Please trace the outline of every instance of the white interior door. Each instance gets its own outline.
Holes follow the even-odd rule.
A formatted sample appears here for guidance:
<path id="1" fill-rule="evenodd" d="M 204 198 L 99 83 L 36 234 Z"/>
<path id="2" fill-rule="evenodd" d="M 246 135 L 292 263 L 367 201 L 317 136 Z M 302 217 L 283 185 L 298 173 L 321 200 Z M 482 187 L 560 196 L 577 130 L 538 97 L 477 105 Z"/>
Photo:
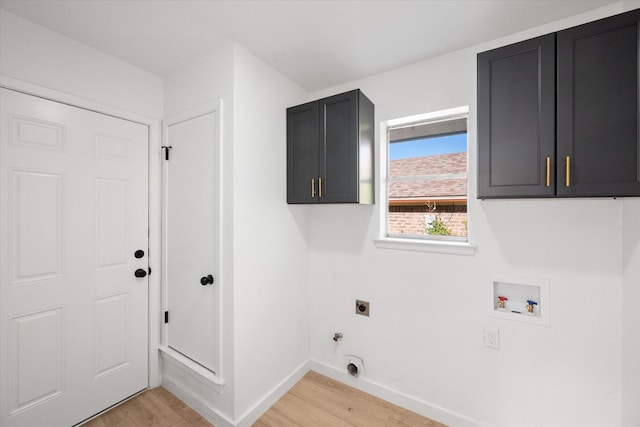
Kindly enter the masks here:
<path id="1" fill-rule="evenodd" d="M 148 127 L 139 124 L 0 88 L 0 295 L 1 305 L 0 326 L 1 426 L 71 426 L 148 386 L 148 277 L 134 277 L 134 271 L 146 272 L 148 268 Z M 138 259 L 134 254 L 137 249 L 145 252 Z"/>
<path id="2" fill-rule="evenodd" d="M 166 286 L 165 291 L 168 319 L 165 344 L 216 374 L 218 367 L 219 283 L 216 282 L 218 269 L 218 216 L 216 187 L 218 175 L 218 112 L 210 112 L 182 121 L 168 123 L 166 140 L 170 147 L 169 160 L 165 162 L 165 268 Z M 210 274 L 214 281 L 210 283 L 205 280 Z"/>

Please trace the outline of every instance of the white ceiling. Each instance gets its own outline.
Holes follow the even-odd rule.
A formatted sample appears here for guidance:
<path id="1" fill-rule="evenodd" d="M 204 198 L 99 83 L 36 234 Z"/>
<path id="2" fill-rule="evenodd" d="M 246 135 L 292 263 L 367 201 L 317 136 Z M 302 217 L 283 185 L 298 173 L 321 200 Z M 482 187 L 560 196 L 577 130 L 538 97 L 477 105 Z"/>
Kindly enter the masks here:
<path id="1" fill-rule="evenodd" d="M 237 41 L 310 92 L 355 80 L 448 52 L 513 33 L 615 2 L 615 0 L 406 0 L 349 1 L 335 0 L 313 1 L 293 0 L 281 1 L 259 0 L 0 0 L 0 8 L 86 44 L 157 75 L 164 76 L 188 62 L 213 49 L 220 43 L 230 40 Z"/>

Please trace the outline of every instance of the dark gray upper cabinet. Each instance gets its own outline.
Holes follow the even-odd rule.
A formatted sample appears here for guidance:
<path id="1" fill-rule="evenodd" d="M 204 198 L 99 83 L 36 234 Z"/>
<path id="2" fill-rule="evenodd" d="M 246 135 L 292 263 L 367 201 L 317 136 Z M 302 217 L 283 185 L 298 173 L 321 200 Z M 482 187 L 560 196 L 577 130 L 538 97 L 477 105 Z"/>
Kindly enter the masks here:
<path id="1" fill-rule="evenodd" d="M 639 9 L 555 33 L 479 54 L 478 59 L 478 198 L 539 197 L 595 197 L 640 196 L 639 79 Z"/>
<path id="2" fill-rule="evenodd" d="M 640 9 L 628 13 L 597 21 L 559 32 L 557 36 L 558 70 L 557 81 L 557 152 L 559 167 L 557 171 L 557 195 L 562 196 L 640 196 L 639 95 L 638 85 L 639 33 Z"/>
<path id="3" fill-rule="evenodd" d="M 287 195 L 288 203 L 312 203 L 316 195 L 316 182 L 318 175 L 318 157 L 319 153 L 318 146 L 318 102 L 312 102 L 287 109 Z"/>
<path id="4" fill-rule="evenodd" d="M 374 105 L 359 89 L 286 109 L 287 111 L 287 202 L 291 204 L 298 203 L 351 203 L 372 204 L 374 200 Z"/>
<path id="5" fill-rule="evenodd" d="M 552 34 L 479 54 L 478 59 L 478 198 L 503 197 L 544 197 L 554 196 L 555 192 L 553 165 L 555 154 L 555 35 Z"/>

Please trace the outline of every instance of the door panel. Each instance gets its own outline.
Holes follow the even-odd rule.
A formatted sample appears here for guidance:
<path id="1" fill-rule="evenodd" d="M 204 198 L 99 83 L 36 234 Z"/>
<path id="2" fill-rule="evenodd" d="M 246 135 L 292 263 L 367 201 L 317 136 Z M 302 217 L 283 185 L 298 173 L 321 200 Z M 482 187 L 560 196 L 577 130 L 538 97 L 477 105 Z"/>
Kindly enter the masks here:
<path id="1" fill-rule="evenodd" d="M 134 278 L 136 268 L 147 268 L 147 258 L 135 259 L 135 249 L 148 249 L 148 130 L 146 126 L 0 88 L 0 305 L 0 413 L 2 426 L 67 426 L 75 424 L 147 387 L 148 383 L 148 278 Z"/>
<path id="2" fill-rule="evenodd" d="M 13 198 L 12 203 L 13 209 L 10 221 L 10 229 L 16 232 L 12 251 L 14 264 L 12 270 L 12 283 L 24 282 L 45 279 L 62 275 L 62 226 L 63 222 L 62 211 L 62 175 L 32 171 L 12 170 L 9 179 L 13 184 Z"/>
<path id="3" fill-rule="evenodd" d="M 166 306 L 169 312 L 169 320 L 166 331 L 166 341 L 167 345 L 213 372 L 218 370 L 218 344 L 219 283 L 201 285 L 201 278 L 211 275 L 217 280 L 218 266 L 218 201 L 216 189 L 218 173 L 218 120 L 216 111 L 184 121 L 169 125 L 167 139 L 171 147 L 170 160 L 165 162 L 165 205 L 166 219 L 165 230 Z"/>
<path id="4" fill-rule="evenodd" d="M 358 91 L 353 91 L 337 95 L 321 100 L 320 105 L 320 150 L 319 175 L 323 179 L 322 202 L 329 203 L 354 202 L 358 200 L 358 144 L 355 142 L 359 140 L 358 129 Z"/>
<path id="5" fill-rule="evenodd" d="M 477 57 L 478 75 L 478 198 L 507 197 L 553 197 L 555 193 L 554 171 L 555 159 L 555 35 L 551 34 L 481 53 Z"/>
<path id="6" fill-rule="evenodd" d="M 639 32 L 640 11 L 633 11 L 559 32 L 557 38 L 558 60 L 558 87 L 557 96 L 558 114 L 557 147 L 560 166 L 557 170 L 558 180 L 557 194 L 561 196 L 640 196 L 640 121 L 639 116 L 640 94 L 638 85 L 640 46 L 638 38 Z M 565 164 L 567 156 L 570 157 L 569 167 Z M 567 171 L 569 175 L 568 186 L 566 179 Z"/>
<path id="7" fill-rule="evenodd" d="M 11 406 L 17 411 L 23 411 L 48 399 L 53 398 L 63 392 L 63 376 L 62 353 L 63 349 L 62 314 L 62 308 L 54 308 L 36 313 L 32 313 L 15 317 L 12 321 L 11 330 L 11 365 L 13 369 L 15 383 L 20 386 L 17 393 L 12 394 L 15 400 L 11 402 Z M 41 372 L 39 376 L 34 376 L 32 372 Z M 39 352 L 34 352 L 32 348 L 39 348 Z"/>
<path id="8" fill-rule="evenodd" d="M 312 102 L 286 109 L 287 111 L 287 202 L 291 204 L 298 203 L 317 203 L 319 199 L 318 189 L 318 181 L 319 177 L 318 170 L 318 122 L 318 102 Z"/>
<path id="9" fill-rule="evenodd" d="M 127 293 L 99 298 L 94 301 L 95 333 L 95 346 L 94 377 L 98 378 L 115 370 L 126 366 L 129 362 L 127 347 L 127 331 L 130 326 L 128 320 L 127 314 L 129 302 L 129 297 Z"/>
<path id="10" fill-rule="evenodd" d="M 126 264 L 127 255 L 126 251 L 127 231 L 127 203 L 126 196 L 128 188 L 126 180 L 97 178 L 95 189 L 95 244 L 96 268 L 101 269 L 117 267 Z"/>

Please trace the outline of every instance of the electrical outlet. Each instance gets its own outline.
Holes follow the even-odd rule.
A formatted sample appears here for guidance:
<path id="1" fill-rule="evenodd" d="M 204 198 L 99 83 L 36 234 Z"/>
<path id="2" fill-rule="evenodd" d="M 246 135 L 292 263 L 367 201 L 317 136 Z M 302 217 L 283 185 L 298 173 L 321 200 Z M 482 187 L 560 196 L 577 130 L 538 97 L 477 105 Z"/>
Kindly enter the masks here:
<path id="1" fill-rule="evenodd" d="M 500 348 L 499 335 L 499 330 L 496 328 L 484 328 L 484 342 L 486 347 L 498 349 Z"/>
<path id="2" fill-rule="evenodd" d="M 356 314 L 365 316 L 369 317 L 370 313 L 369 308 L 369 302 L 360 300 L 356 300 L 355 308 L 355 312 Z"/>

